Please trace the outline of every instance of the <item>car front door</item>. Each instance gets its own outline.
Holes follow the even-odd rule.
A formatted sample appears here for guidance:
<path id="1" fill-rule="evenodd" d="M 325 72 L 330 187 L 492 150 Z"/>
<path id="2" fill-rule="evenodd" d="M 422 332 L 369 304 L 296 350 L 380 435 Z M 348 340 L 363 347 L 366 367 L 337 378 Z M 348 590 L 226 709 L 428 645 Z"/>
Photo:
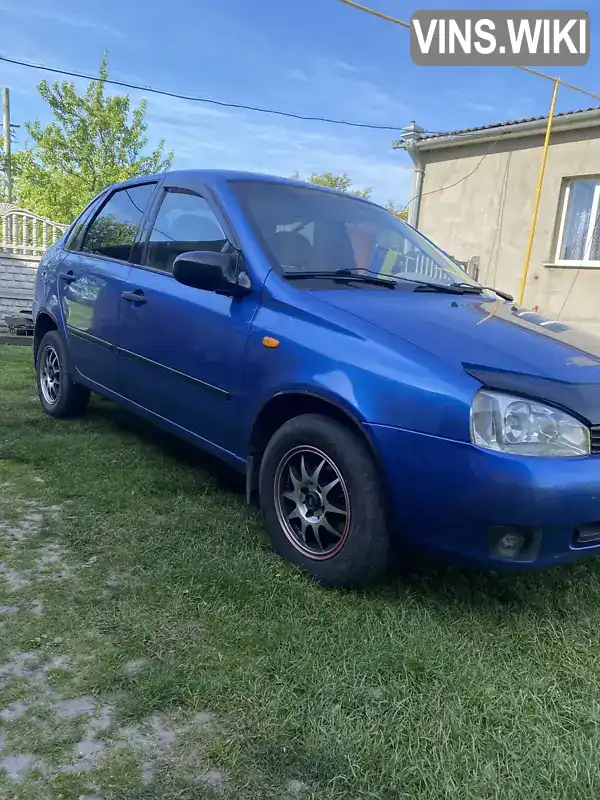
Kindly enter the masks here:
<path id="1" fill-rule="evenodd" d="M 235 298 L 183 285 L 172 276 L 173 260 L 182 253 L 196 250 L 224 252 L 231 248 L 232 233 L 226 234 L 227 222 L 206 197 L 192 189 L 166 181 L 147 227 L 147 241 L 139 265 L 133 265 L 127 281 L 127 294 L 120 328 L 119 367 L 122 390 L 126 397 L 155 414 L 225 451 L 234 452 L 238 421 L 237 401 L 243 355 L 252 319 L 257 309 L 259 293 L 256 289 L 245 297 Z"/>
<path id="2" fill-rule="evenodd" d="M 70 355 L 78 372 L 98 387 L 118 391 L 116 344 L 122 302 L 121 295 L 131 268 L 130 258 L 142 220 L 156 187 L 155 182 L 121 188 L 108 194 L 87 224 L 69 240 L 65 257 L 60 267 L 58 292 L 65 321 Z"/>

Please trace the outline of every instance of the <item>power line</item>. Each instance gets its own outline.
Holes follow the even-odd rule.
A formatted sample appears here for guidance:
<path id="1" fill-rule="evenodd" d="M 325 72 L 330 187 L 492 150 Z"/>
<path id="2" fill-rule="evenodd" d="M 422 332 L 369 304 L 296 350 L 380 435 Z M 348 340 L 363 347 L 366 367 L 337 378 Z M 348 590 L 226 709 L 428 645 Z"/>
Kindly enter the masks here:
<path id="1" fill-rule="evenodd" d="M 472 176 L 480 167 L 495 146 L 506 133 L 504 130 L 497 138 L 492 141 L 487 149 L 476 165 L 473 170 L 456 181 L 448 185 L 413 196 L 406 205 L 402 211 L 406 211 L 417 197 L 422 198 L 431 194 L 437 193 L 455 187 Z"/>
<path id="2" fill-rule="evenodd" d="M 585 89 L 529 67 L 519 65 L 515 65 L 517 69 L 530 73 L 554 82 L 559 81 L 561 85 L 572 90 L 580 92 L 600 101 L 600 94 L 595 93 Z M 340 0 L 340 2 L 385 20 L 409 29 L 411 28 L 410 23 L 388 15 L 375 9 L 368 7 L 358 3 L 353 0 Z"/>
<path id="3" fill-rule="evenodd" d="M 216 100 L 208 98 L 177 93 L 122 81 L 95 76 L 79 72 L 50 67 L 17 59 L 12 59 L 0 55 L 0 61 L 32 69 L 99 82 L 106 84 L 127 88 L 188 101 L 209 104 L 224 107 L 250 111 L 307 121 L 313 121 L 358 128 L 399 132 L 403 128 L 399 125 L 391 126 L 357 122 L 325 117 L 305 115 L 257 106 Z"/>
<path id="4" fill-rule="evenodd" d="M 545 79 L 550 80 L 556 83 L 557 82 L 566 88 L 582 93 L 595 99 L 600 101 L 600 95 L 591 91 L 570 83 L 558 78 L 551 76 L 529 67 L 519 66 L 517 68 Z"/>
<path id="5" fill-rule="evenodd" d="M 409 29 L 411 24 L 376 10 L 360 4 L 351 0 L 341 0 L 341 2 L 358 9 L 366 12 L 383 19 Z"/>

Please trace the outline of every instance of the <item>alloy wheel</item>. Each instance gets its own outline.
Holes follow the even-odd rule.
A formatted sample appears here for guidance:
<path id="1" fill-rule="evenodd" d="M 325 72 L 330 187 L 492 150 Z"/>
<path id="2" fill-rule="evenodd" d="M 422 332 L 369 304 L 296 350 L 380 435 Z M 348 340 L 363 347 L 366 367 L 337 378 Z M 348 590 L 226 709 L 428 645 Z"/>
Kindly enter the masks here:
<path id="1" fill-rule="evenodd" d="M 42 361 L 40 371 L 40 385 L 43 397 L 45 401 L 48 405 L 55 405 L 58 401 L 60 395 L 61 379 L 61 368 L 58 353 L 52 345 L 47 345 L 41 356 Z"/>
<path id="2" fill-rule="evenodd" d="M 344 478 L 333 460 L 318 448 L 306 445 L 294 448 L 284 455 L 277 468 L 274 484 L 274 500 L 278 519 L 289 541 L 303 554 L 314 559 L 325 559 L 334 556 L 342 547 L 348 534 L 351 519 L 349 494 Z"/>

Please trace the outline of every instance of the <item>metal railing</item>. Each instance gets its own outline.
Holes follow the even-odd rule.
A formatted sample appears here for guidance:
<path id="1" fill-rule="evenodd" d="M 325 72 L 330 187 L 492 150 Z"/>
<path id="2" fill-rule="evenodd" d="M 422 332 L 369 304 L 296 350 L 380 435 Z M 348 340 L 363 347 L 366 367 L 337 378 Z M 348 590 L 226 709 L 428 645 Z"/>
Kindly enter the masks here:
<path id="1" fill-rule="evenodd" d="M 27 255 L 31 256 L 42 255 L 48 247 L 60 238 L 69 225 L 54 222 L 11 204 L 0 203 L 0 251 L 14 255 Z"/>

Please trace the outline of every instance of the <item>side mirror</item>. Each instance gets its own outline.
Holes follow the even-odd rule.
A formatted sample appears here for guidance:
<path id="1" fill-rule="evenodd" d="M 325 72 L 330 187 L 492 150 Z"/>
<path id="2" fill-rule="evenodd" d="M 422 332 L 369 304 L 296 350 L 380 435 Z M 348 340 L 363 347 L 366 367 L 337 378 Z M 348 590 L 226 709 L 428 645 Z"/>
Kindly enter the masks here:
<path id="1" fill-rule="evenodd" d="M 247 294 L 252 289 L 248 275 L 244 272 L 237 273 L 236 269 L 239 257 L 237 253 L 224 253 L 209 251 L 189 251 L 176 257 L 173 264 L 173 276 L 178 282 L 191 287 L 235 297 Z"/>

